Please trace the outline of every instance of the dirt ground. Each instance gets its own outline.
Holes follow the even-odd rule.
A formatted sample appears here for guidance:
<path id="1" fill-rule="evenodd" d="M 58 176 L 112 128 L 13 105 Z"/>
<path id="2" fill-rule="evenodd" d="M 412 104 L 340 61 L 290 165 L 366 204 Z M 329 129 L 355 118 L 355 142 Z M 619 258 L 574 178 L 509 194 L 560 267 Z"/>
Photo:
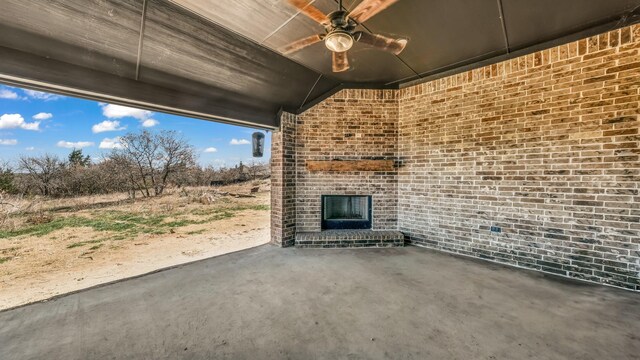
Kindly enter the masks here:
<path id="1" fill-rule="evenodd" d="M 216 188 L 175 189 L 163 197 L 128 201 L 125 194 L 44 201 L 29 207 L 29 213 L 11 217 L 0 229 L 0 309 L 46 299 L 61 294 L 171 266 L 257 246 L 268 242 L 270 238 L 269 204 L 270 196 L 268 180 Z M 251 197 L 236 198 L 231 194 L 248 194 L 256 184 L 261 189 Z"/>

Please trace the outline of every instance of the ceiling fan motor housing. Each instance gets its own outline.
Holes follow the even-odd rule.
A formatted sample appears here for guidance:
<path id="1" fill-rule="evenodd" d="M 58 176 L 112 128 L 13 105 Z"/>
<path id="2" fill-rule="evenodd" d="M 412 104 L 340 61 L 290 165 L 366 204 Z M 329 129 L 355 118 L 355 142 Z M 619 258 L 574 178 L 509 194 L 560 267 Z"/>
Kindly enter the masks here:
<path id="1" fill-rule="evenodd" d="M 348 32 L 352 32 L 355 28 L 357 24 L 353 20 L 348 17 L 349 13 L 345 11 L 336 11 L 329 14 L 327 16 L 330 22 L 328 28 L 329 33 L 333 30 L 340 29 Z"/>

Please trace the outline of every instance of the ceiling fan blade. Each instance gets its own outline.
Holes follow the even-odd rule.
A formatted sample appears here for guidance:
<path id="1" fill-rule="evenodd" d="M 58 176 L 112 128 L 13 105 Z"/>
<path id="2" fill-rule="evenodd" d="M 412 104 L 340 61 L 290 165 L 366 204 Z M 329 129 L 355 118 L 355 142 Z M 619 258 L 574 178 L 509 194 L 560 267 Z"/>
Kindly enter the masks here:
<path id="1" fill-rule="evenodd" d="M 349 15 L 349 17 L 359 23 L 365 22 L 367 20 L 397 2 L 399 0 L 363 0 Z"/>
<path id="2" fill-rule="evenodd" d="M 290 4 L 298 9 L 298 10 L 317 22 L 323 25 L 325 25 L 330 22 L 327 16 L 323 13 L 317 8 L 310 4 L 314 1 L 302 0 L 287 0 Z"/>
<path id="3" fill-rule="evenodd" d="M 313 35 L 308 37 L 300 39 L 278 49 L 282 54 L 287 55 L 301 50 L 322 40 L 322 37 L 319 35 Z"/>
<path id="4" fill-rule="evenodd" d="M 375 34 L 371 34 L 367 32 L 356 32 L 353 37 L 359 42 L 370 45 L 379 49 L 391 52 L 398 55 L 403 51 L 407 44 L 407 39 L 394 39 L 390 38 L 380 35 Z"/>
<path id="5" fill-rule="evenodd" d="M 333 72 L 342 72 L 348 70 L 350 66 L 348 61 L 347 52 L 332 52 L 332 68 Z"/>

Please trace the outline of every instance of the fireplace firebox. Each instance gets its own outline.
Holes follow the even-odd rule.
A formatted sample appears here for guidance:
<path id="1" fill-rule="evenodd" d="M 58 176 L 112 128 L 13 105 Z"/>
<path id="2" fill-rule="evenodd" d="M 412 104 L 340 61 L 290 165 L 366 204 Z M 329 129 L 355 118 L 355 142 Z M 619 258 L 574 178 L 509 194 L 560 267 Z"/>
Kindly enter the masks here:
<path id="1" fill-rule="evenodd" d="M 372 225 L 371 217 L 372 211 L 371 200 L 371 196 L 353 195 L 323 195 L 321 200 L 322 222 L 322 230 L 339 229 L 371 229 Z"/>

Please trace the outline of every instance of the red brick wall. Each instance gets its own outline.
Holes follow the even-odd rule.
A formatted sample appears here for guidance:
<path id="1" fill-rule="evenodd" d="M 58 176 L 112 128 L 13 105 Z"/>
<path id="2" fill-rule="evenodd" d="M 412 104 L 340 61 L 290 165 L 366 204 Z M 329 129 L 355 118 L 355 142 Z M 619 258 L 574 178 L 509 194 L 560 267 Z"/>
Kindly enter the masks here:
<path id="1" fill-rule="evenodd" d="M 404 164 L 399 173 L 399 229 L 409 235 L 411 243 L 528 268 L 640 290 L 640 134 L 640 26 L 636 25 L 497 64 L 401 90 L 399 94 L 399 155 Z M 491 226 L 501 227 L 501 233 L 491 232 Z"/>
<path id="2" fill-rule="evenodd" d="M 321 195 L 372 195 L 373 229 L 384 230 L 397 229 L 397 172 L 348 172 L 344 173 L 310 172 L 306 169 L 306 160 L 334 160 L 397 159 L 397 130 L 398 104 L 395 91 L 387 90 L 343 90 L 297 117 L 296 130 L 296 177 L 297 231 L 321 231 Z"/>

